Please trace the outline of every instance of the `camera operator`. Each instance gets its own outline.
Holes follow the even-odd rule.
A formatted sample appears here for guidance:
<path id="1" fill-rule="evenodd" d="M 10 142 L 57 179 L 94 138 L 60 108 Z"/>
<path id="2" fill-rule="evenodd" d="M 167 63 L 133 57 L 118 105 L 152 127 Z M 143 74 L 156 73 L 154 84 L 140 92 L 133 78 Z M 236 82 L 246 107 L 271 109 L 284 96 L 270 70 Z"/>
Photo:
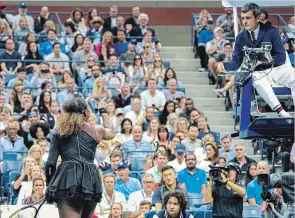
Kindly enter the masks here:
<path id="1" fill-rule="evenodd" d="M 207 190 L 204 197 L 204 202 L 207 203 L 213 202 L 213 209 L 212 218 L 238 218 L 242 217 L 243 209 L 243 198 L 246 194 L 246 190 L 238 185 L 238 176 L 241 172 L 239 165 L 235 163 L 229 163 L 225 167 L 213 166 L 209 166 L 212 168 L 209 172 L 210 179 Z"/>
<path id="2" fill-rule="evenodd" d="M 284 203 L 283 199 L 279 199 L 278 197 L 278 199 L 275 203 L 275 204 L 272 202 L 267 203 L 271 209 L 272 213 L 274 214 L 276 218 L 287 218 L 291 217 L 291 212 L 288 208 L 286 203 Z M 267 217 L 271 217 L 270 215 Z"/>
<path id="3" fill-rule="evenodd" d="M 259 94 L 271 108 L 272 110 L 277 112 L 280 117 L 290 117 L 290 114 L 285 111 L 281 105 L 272 88 L 270 83 L 274 82 L 291 89 L 293 98 L 295 98 L 295 87 L 294 70 L 291 64 L 286 64 L 286 52 L 278 30 L 278 29 L 272 26 L 263 24 L 259 22 L 261 10 L 257 4 L 251 2 L 244 5 L 241 10 L 241 16 L 244 27 L 244 30 L 237 35 L 232 61 L 226 62 L 219 62 L 217 65 L 217 72 L 223 73 L 227 71 L 233 71 L 239 69 L 242 64 L 244 56 L 243 47 L 252 48 L 260 48 L 263 43 L 271 43 L 272 47 L 270 51 L 273 60 L 272 63 L 262 64 L 255 67 L 253 74 L 253 84 Z M 270 61 L 268 57 L 268 62 Z"/>

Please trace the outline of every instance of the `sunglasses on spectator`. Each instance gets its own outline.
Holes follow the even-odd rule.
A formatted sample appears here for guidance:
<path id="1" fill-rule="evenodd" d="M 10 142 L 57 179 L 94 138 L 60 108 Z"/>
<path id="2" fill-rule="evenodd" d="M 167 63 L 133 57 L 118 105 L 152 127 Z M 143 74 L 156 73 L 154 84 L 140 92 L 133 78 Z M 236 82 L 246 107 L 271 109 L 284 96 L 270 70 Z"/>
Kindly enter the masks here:
<path id="1" fill-rule="evenodd" d="M 156 60 L 153 62 L 162 62 L 162 60 Z"/>
<path id="2" fill-rule="evenodd" d="M 149 46 L 144 46 L 145 49 L 151 47 Z"/>
<path id="3" fill-rule="evenodd" d="M 133 58 L 136 60 L 141 60 L 140 56 L 139 58 Z"/>
<path id="4" fill-rule="evenodd" d="M 89 62 L 93 62 L 95 61 L 91 59 L 89 60 L 87 61 Z"/>

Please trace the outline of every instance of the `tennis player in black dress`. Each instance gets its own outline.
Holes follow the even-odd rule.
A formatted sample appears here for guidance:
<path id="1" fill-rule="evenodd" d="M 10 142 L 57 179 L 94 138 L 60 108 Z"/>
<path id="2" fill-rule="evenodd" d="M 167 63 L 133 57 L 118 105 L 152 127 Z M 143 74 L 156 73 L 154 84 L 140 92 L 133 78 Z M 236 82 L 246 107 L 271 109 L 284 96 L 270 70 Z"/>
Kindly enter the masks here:
<path id="1" fill-rule="evenodd" d="M 67 101 L 63 105 L 63 111 L 58 119 L 56 131 L 52 135 L 50 146 L 49 155 L 46 166 L 46 173 L 48 185 L 46 193 L 46 200 L 49 202 L 56 202 L 59 212 L 60 218 L 92 218 L 96 205 L 102 199 L 102 188 L 101 179 L 99 175 L 97 167 L 93 163 L 97 144 L 103 139 L 108 140 L 114 138 L 114 132 L 112 123 L 106 112 L 106 103 L 101 101 L 99 111 L 103 121 L 103 126 L 98 126 L 87 123 L 90 113 L 90 108 L 83 99 L 77 97 Z M 56 164 L 59 154 L 62 158 L 62 162 L 57 169 Z"/>

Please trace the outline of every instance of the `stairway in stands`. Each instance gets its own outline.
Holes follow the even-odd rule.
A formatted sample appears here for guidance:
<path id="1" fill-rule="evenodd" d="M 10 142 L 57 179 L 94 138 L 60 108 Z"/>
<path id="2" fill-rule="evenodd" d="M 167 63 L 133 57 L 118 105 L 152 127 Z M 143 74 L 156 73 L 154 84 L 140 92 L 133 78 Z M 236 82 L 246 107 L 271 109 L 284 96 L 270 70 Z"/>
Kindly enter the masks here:
<path id="1" fill-rule="evenodd" d="M 221 136 L 235 132 L 234 127 L 233 113 L 230 111 L 225 111 L 224 98 L 217 98 L 212 90 L 215 86 L 210 85 L 207 76 L 207 72 L 197 72 L 200 67 L 200 59 L 194 59 L 194 55 L 191 47 L 164 47 L 161 51 L 162 56 L 165 61 L 170 61 L 172 68 L 175 69 L 178 78 L 182 83 L 186 90 L 186 96 L 191 97 L 194 101 L 196 108 L 201 111 L 204 112 L 208 119 L 208 122 L 212 131 L 220 132 Z M 260 155 L 254 155 L 254 150 L 252 146 L 251 141 L 247 140 L 241 140 L 237 138 L 233 138 L 233 144 L 237 144 L 240 143 L 246 145 L 247 151 L 247 155 L 252 158 L 256 160 L 260 160 Z"/>

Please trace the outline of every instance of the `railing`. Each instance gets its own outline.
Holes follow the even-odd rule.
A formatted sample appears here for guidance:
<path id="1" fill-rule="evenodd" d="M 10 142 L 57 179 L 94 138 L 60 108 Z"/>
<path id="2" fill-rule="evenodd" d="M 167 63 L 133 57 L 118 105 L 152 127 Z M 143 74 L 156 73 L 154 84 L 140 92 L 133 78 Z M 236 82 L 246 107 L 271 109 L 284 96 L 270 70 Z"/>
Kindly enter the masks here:
<path id="1" fill-rule="evenodd" d="M 191 16 L 191 45 L 194 46 L 195 35 L 194 34 L 194 28 L 196 25 L 197 19 L 199 18 L 199 14 L 195 13 L 192 13 Z M 284 13 L 277 14 L 271 13 L 270 12 L 269 16 L 276 16 L 277 18 L 277 28 L 280 29 L 281 25 L 280 25 L 282 21 L 283 25 L 281 26 L 287 26 L 287 24 L 283 18 L 282 16 L 294 16 L 294 14 Z M 224 13 L 211 13 L 211 16 L 216 17 L 223 14 Z M 216 21 L 216 19 L 213 20 Z"/>

